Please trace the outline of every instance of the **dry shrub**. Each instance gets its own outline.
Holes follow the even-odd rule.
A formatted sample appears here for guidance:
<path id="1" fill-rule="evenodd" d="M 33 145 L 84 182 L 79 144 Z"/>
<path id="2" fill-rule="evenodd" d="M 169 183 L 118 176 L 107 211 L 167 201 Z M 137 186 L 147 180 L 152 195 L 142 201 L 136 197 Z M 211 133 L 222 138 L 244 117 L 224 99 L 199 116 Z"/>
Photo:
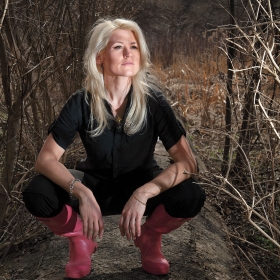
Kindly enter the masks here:
<path id="1" fill-rule="evenodd" d="M 225 128 L 225 100 L 227 95 L 226 80 L 227 65 L 225 51 L 217 48 L 206 49 L 186 57 L 178 56 L 173 65 L 167 69 L 157 68 L 161 81 L 165 84 L 168 97 L 173 107 L 182 118 L 200 156 L 205 162 L 209 171 L 199 175 L 200 181 L 207 187 L 210 201 L 217 207 L 228 223 L 229 229 L 227 233 L 240 264 L 250 279 L 254 279 L 254 274 L 265 279 L 275 279 L 277 273 L 273 271 L 279 269 L 280 243 L 280 197 L 279 193 L 280 171 L 279 135 L 280 127 L 280 108 L 277 78 L 269 71 L 264 68 L 258 77 L 261 81 L 261 87 L 257 87 L 259 80 L 253 81 L 254 73 L 251 63 L 256 63 L 249 54 L 236 56 L 233 62 L 234 67 L 233 94 L 230 98 L 232 108 L 231 123 L 231 133 L 227 132 Z M 225 175 L 221 175 L 221 169 L 223 162 L 224 140 L 226 136 L 231 138 L 229 166 Z M 248 99 L 249 94 L 253 87 L 253 99 Z M 248 114 L 247 129 L 243 127 Z M 266 62 L 268 66 L 274 64 Z"/>

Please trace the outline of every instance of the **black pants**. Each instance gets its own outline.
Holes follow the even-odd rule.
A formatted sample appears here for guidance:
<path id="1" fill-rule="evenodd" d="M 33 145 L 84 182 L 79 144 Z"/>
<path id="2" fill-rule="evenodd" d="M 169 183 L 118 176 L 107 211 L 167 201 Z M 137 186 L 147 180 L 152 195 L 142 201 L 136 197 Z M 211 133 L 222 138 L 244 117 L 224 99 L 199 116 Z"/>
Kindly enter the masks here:
<path id="1" fill-rule="evenodd" d="M 112 180 L 104 180 L 77 170 L 69 170 L 75 178 L 80 179 L 84 185 L 91 189 L 101 209 L 102 215 L 108 215 L 121 214 L 124 206 L 132 194 L 134 190 L 146 183 L 158 175 L 162 171 L 152 172 L 141 172 L 141 174 L 133 172 L 120 176 L 116 179 Z M 79 204 L 78 200 L 70 200 L 68 192 L 63 189 L 42 175 L 36 175 L 23 191 L 23 200 L 27 208 L 32 215 L 39 217 L 53 217 L 59 214 L 65 204 L 71 205 L 79 214 Z M 144 215 L 150 215 L 158 205 L 163 204 L 167 213 L 172 217 L 181 218 L 191 218 L 197 215 L 203 206 L 205 199 L 205 194 L 201 187 L 194 180 L 190 178 L 152 198 L 148 199 L 146 210 Z"/>

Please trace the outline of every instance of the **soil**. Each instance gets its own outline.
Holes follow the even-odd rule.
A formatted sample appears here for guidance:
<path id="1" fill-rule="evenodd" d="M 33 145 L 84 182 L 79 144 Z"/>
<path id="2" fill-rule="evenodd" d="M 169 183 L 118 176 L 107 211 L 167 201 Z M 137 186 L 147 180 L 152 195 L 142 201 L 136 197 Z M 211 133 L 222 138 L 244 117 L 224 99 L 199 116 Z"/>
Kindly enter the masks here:
<path id="1" fill-rule="evenodd" d="M 98 248 L 96 252 L 92 257 L 92 271 L 85 279 L 166 279 L 173 280 L 177 279 L 200 280 L 223 280 L 246 279 L 238 265 L 233 253 L 227 241 L 224 231 L 227 226 L 215 208 L 206 201 L 205 205 L 201 212 L 195 218 L 178 229 L 168 234 L 163 236 L 162 246 L 164 255 L 170 261 L 170 274 L 163 276 L 154 276 L 144 272 L 141 268 L 140 254 L 139 249 L 134 246 L 133 242 L 128 241 L 120 236 L 118 226 L 119 216 L 112 216 L 104 217 L 105 225 L 105 233 L 103 239 L 98 242 Z M 53 235 L 47 228 L 44 228 L 46 237 L 39 242 L 35 242 L 32 246 L 25 246 L 25 249 L 12 252 L 6 257 L 0 268 L 0 279 L 33 279 L 39 280 L 51 279 L 53 280 L 64 279 L 64 267 L 68 260 L 68 242 L 65 238 Z M 170 160 L 160 142 L 157 144 L 156 154 L 157 160 L 162 167 L 164 167 L 169 164 Z"/>

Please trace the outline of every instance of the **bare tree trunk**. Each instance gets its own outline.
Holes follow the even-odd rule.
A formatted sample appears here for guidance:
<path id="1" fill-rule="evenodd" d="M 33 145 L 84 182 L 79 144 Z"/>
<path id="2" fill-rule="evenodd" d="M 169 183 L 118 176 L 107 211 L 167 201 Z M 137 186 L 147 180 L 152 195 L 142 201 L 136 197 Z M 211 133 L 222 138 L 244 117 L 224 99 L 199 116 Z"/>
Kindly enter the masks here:
<path id="1" fill-rule="evenodd" d="M 62 65 L 60 65 L 58 59 L 57 61 L 57 56 L 52 44 L 51 40 L 50 40 L 49 36 L 46 36 L 48 40 L 49 46 L 50 51 L 52 56 L 53 56 L 55 65 L 60 76 L 60 79 L 63 91 L 64 98 L 67 100 L 69 96 L 69 89 L 65 78 L 65 74 L 63 70 L 62 69 Z"/>
<path id="2" fill-rule="evenodd" d="M 4 93 L 5 100 L 5 104 L 7 108 L 8 116 L 6 127 L 7 127 L 6 143 L 6 147 L 4 161 L 5 163 L 3 167 L 0 188 L 0 227 L 3 221 L 8 200 L 10 194 L 13 175 L 14 167 L 14 162 L 16 155 L 16 140 L 19 130 L 21 106 L 21 99 L 17 99 L 13 104 L 12 101 L 12 93 L 10 87 L 10 71 L 6 54 L 5 43 L 4 45 L 3 34 L 0 34 L 0 57 L 1 63 L 2 81 Z M 3 23 L 6 24 L 6 21 Z"/>
<path id="3" fill-rule="evenodd" d="M 6 52 L 3 39 L 3 35 L 1 33 L 0 35 L 0 52 L 1 70 L 1 74 L 2 82 L 4 93 L 5 101 L 7 108 L 11 108 L 12 102 L 12 97 L 10 89 L 10 71 L 8 63 L 8 58 L 7 60 Z"/>
<path id="4" fill-rule="evenodd" d="M 235 169 L 237 174 L 243 174 L 244 166 L 246 163 L 246 159 L 249 155 L 251 143 L 252 135 L 255 135 L 252 133 L 253 129 L 252 126 L 254 125 L 252 120 L 255 118 L 254 107 L 254 98 L 255 94 L 254 91 L 255 85 L 260 79 L 259 73 L 256 69 L 253 74 L 251 79 L 249 88 L 247 93 L 246 93 L 244 102 L 245 106 L 243 112 L 243 118 L 240 133 L 239 141 L 239 145 L 237 149 L 237 153 L 235 161 Z"/>
<path id="5" fill-rule="evenodd" d="M 5 103 L 7 110 L 8 116 L 6 125 L 7 129 L 6 142 L 6 147 L 4 161 L 5 163 L 3 167 L 0 189 L 0 228 L 3 221 L 8 200 L 11 192 L 15 161 L 17 153 L 17 137 L 19 136 L 21 112 L 22 112 L 22 102 L 29 92 L 31 73 L 24 75 L 21 79 L 22 84 L 17 88 L 17 95 L 13 96 L 11 89 L 11 75 L 9 68 L 8 59 L 6 55 L 6 46 L 8 45 L 13 50 L 15 55 L 18 59 L 18 64 L 23 63 L 24 59 L 24 55 L 20 55 L 19 47 L 23 47 L 19 40 L 16 32 L 12 33 L 11 34 L 10 21 L 4 19 L 4 25 L 7 36 L 7 45 L 5 45 L 3 34 L 0 37 L 0 53 L 3 90 L 4 88 Z M 16 42 L 19 42 L 18 46 Z"/>
<path id="6" fill-rule="evenodd" d="M 33 91 L 30 96 L 32 100 L 31 103 L 32 112 L 33 116 L 33 142 L 35 142 L 34 145 L 36 149 L 36 150 L 38 154 L 40 150 L 42 145 L 40 134 L 40 126 L 41 128 L 40 122 L 40 118 L 38 112 L 36 97 L 36 95 L 34 91 Z"/>
<path id="7" fill-rule="evenodd" d="M 16 155 L 16 151 L 17 137 L 19 133 L 22 101 L 21 98 L 17 98 L 13 104 L 12 101 L 12 95 L 10 87 L 10 74 L 8 62 L 6 55 L 5 47 L 2 34 L 0 37 L 0 55 L 1 63 L 2 81 L 6 105 L 8 113 L 8 118 L 6 126 L 7 127 L 6 144 L 6 148 L 4 160 L 5 163 L 3 167 L 0 188 L 0 227 L 3 221 L 8 200 L 10 194 L 12 181 L 14 172 L 14 167 Z"/>
<path id="8" fill-rule="evenodd" d="M 50 127 L 49 126 L 53 120 L 55 116 L 54 112 L 53 111 L 52 104 L 51 100 L 50 95 L 47 84 L 44 82 L 43 84 L 45 88 L 45 93 L 44 91 L 43 97 L 45 101 L 44 111 L 45 113 L 45 118 L 44 120 L 46 124 L 46 127 Z"/>
<path id="9" fill-rule="evenodd" d="M 12 98 L 10 88 L 10 74 L 7 57 L 6 56 L 5 48 L 2 34 L 0 34 L 0 58 L 1 64 L 2 82 L 5 100 L 6 105 L 8 109 L 8 111 L 11 107 L 12 102 Z M 9 181 L 10 181 L 7 175 L 6 174 L 6 169 L 8 168 L 7 164 L 5 164 L 2 171 L 2 175 L 0 187 L 0 225 L 1 227 L 3 221 L 6 209 L 8 198 L 9 189 L 6 187 L 9 186 Z M 5 159 L 6 161 L 8 147 L 6 149 Z M 7 139 L 9 139 L 8 132 L 9 134 L 10 128 L 7 132 Z M 9 166 L 12 163 L 8 163 Z"/>
<path id="10" fill-rule="evenodd" d="M 14 168 L 15 160 L 17 152 L 17 137 L 19 134 L 21 110 L 21 101 L 19 100 L 13 104 L 11 109 L 8 110 L 7 132 L 6 143 L 6 149 L 4 161 L 5 163 L 3 168 L 0 189 L 0 225 L 1 227 L 4 217 L 6 208 L 10 193 L 11 189 L 13 176 L 14 172 Z"/>
<path id="11" fill-rule="evenodd" d="M 235 173 L 240 175 L 238 176 L 243 180 L 245 180 L 247 174 L 244 174 L 244 170 L 247 170 L 246 166 L 248 165 L 247 163 L 252 143 L 252 138 L 258 133 L 256 128 L 255 121 L 255 109 L 254 105 L 257 104 L 259 96 L 256 92 L 257 84 L 259 84 L 258 90 L 260 90 L 261 83 L 260 70 L 261 65 L 259 61 L 253 60 L 253 69 L 250 78 L 248 90 L 245 94 L 244 103 L 243 117 L 241 127 L 239 139 L 239 145 L 238 145 L 236 158 L 234 164 Z M 256 21 L 261 22 L 262 20 L 262 10 L 260 10 L 257 15 Z M 253 45 L 254 49 L 260 49 L 262 44 L 258 41 Z"/>
<path id="12" fill-rule="evenodd" d="M 225 176 L 227 172 L 229 167 L 228 165 L 230 148 L 231 144 L 230 137 L 229 135 L 231 131 L 231 122 L 232 110 L 231 105 L 233 93 L 232 83 L 233 73 L 233 63 L 232 61 L 235 54 L 235 49 L 232 40 L 234 40 L 234 31 L 231 31 L 229 35 L 230 41 L 231 41 L 228 46 L 227 67 L 228 68 L 227 73 L 227 89 L 228 93 L 226 97 L 226 115 L 225 113 L 226 133 L 224 147 L 222 169 L 221 171 L 223 176 Z M 234 27 L 235 9 L 235 2 L 234 0 L 230 0 L 230 25 Z"/>

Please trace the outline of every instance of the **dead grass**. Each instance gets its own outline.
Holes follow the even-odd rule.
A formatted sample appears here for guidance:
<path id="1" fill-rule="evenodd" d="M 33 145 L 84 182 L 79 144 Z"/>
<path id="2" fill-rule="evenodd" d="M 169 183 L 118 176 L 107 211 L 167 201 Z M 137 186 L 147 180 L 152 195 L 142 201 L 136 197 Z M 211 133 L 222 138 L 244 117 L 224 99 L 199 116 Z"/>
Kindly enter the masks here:
<path id="1" fill-rule="evenodd" d="M 225 102 L 227 93 L 226 84 L 226 57 L 215 48 L 209 50 L 199 51 L 190 57 L 176 57 L 172 66 L 164 70 L 160 64 L 155 64 L 155 69 L 159 74 L 159 78 L 165 86 L 167 95 L 173 107 L 184 121 L 190 137 L 200 156 L 204 161 L 208 169 L 208 173 L 199 175 L 201 180 L 205 185 L 210 200 L 224 218 L 228 226 L 227 234 L 232 247 L 242 268 L 250 279 L 278 279 L 280 268 L 279 255 L 280 250 L 278 246 L 280 237 L 279 230 L 280 197 L 278 192 L 275 188 L 279 183 L 280 174 L 279 169 L 280 164 L 279 141 L 273 134 L 272 129 L 267 127 L 262 118 L 257 115 L 255 119 L 255 129 L 251 133 L 256 133 L 251 149 L 250 155 L 245 165 L 246 169 L 242 175 L 234 173 L 234 169 L 230 170 L 226 180 L 220 175 L 223 158 L 224 139 L 226 135 L 225 126 Z M 234 114 L 232 120 L 232 132 L 230 136 L 232 140 L 231 161 L 235 159 L 243 113 L 244 95 L 247 85 L 242 74 L 235 76 L 234 85 L 235 94 L 232 104 Z M 262 96 L 264 105 L 273 117 L 274 124 L 279 127 L 279 99 L 273 98 L 275 83 L 270 76 L 263 84 Z M 278 174 L 274 179 L 270 174 Z"/>

